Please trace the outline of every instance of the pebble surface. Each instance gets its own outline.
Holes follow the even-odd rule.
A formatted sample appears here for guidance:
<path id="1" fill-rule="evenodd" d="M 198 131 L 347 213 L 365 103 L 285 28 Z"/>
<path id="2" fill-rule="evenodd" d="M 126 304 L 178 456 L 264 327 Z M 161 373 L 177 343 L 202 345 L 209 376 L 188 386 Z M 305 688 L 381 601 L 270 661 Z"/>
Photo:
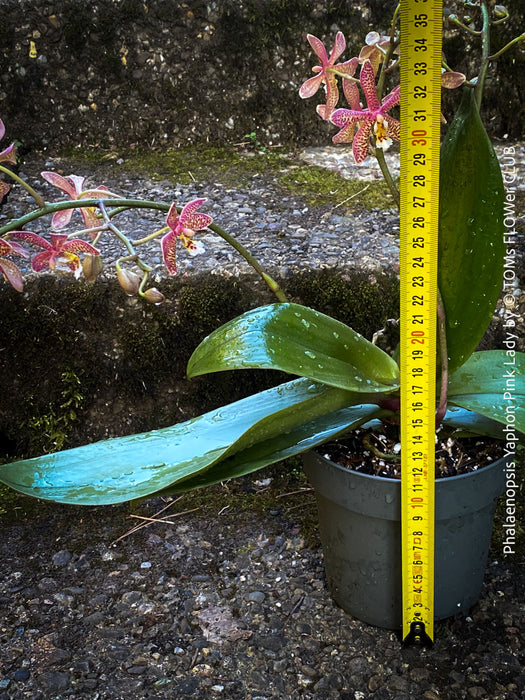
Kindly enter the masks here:
<path id="1" fill-rule="evenodd" d="M 159 522 L 136 519 L 126 507 L 84 509 L 53 505 L 30 517 L 0 524 L 2 569 L 0 584 L 0 700 L 25 699 L 113 700 L 177 698 L 255 700 L 302 698 L 313 700 L 409 700 L 472 699 L 519 700 L 525 697 L 524 648 L 524 570 L 518 557 L 501 558 L 493 551 L 481 599 L 466 617 L 438 622 L 433 649 L 403 648 L 396 633 L 363 624 L 342 611 L 332 601 L 325 585 L 322 557 L 315 528 L 316 512 L 313 496 L 303 482 L 290 482 L 275 473 L 263 482 L 244 480 L 212 488 L 209 500 L 194 502 L 192 493 L 177 502 L 150 500 L 132 514 Z M 259 498 L 265 499 L 266 508 L 256 505 Z"/>

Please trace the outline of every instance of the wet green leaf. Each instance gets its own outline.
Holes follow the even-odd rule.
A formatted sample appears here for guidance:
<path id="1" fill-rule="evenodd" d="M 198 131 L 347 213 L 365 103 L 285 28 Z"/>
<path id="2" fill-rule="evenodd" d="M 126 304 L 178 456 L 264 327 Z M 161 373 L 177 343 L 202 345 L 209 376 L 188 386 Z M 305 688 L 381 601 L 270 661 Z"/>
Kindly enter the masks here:
<path id="1" fill-rule="evenodd" d="M 482 415 L 505 425 L 514 425 L 517 431 L 525 432 L 525 354 L 517 352 L 511 356 L 502 350 L 475 352 L 450 378 L 448 395 L 451 403 Z"/>
<path id="2" fill-rule="evenodd" d="M 443 425 L 454 430 L 454 437 L 462 437 L 485 436 L 500 440 L 505 440 L 505 435 L 502 424 L 483 415 L 455 406 L 450 406 L 443 421 Z"/>
<path id="3" fill-rule="evenodd" d="M 439 218 L 438 283 L 445 306 L 447 321 L 447 342 L 450 370 L 456 369 L 470 356 L 483 336 L 492 316 L 501 289 L 505 248 L 503 237 L 503 207 L 504 189 L 499 162 L 481 121 L 473 90 L 465 87 L 461 104 L 442 144 L 440 168 L 440 213 Z"/>
<path id="4" fill-rule="evenodd" d="M 334 439 L 384 412 L 377 405 L 361 404 L 343 409 L 314 419 L 289 431 L 263 441 L 237 453 L 231 457 L 217 463 L 209 469 L 185 481 L 171 489 L 167 489 L 166 494 L 198 488 L 217 483 L 251 473 L 268 465 L 306 451 L 329 440 Z"/>
<path id="5" fill-rule="evenodd" d="M 17 490 L 32 496 L 67 503 L 90 505 L 110 504 L 144 497 L 177 485 L 178 490 L 194 489 L 195 477 L 228 458 L 244 452 L 241 461 L 231 460 L 232 475 L 240 470 L 245 473 L 269 464 L 287 455 L 306 450 L 331 431 L 337 432 L 353 422 L 360 414 L 358 409 L 346 413 L 340 410 L 375 398 L 371 395 L 356 394 L 303 379 L 298 379 L 231 404 L 175 426 L 137 435 L 111 439 L 36 458 L 0 465 L 0 481 Z M 228 478 L 229 466 L 214 471 L 222 478 Z M 368 409 L 373 413 L 378 411 L 377 405 Z M 185 480 L 194 479 L 186 485 Z"/>
<path id="6" fill-rule="evenodd" d="M 344 324 L 328 316 L 298 304 L 277 303 L 252 310 L 229 322 L 209 335 L 195 350 L 188 363 L 188 377 L 230 369 L 255 368 L 266 368 L 280 370 L 351 391 L 364 392 L 382 392 L 395 390 L 399 385 L 399 370 L 395 361 L 387 354 Z"/>

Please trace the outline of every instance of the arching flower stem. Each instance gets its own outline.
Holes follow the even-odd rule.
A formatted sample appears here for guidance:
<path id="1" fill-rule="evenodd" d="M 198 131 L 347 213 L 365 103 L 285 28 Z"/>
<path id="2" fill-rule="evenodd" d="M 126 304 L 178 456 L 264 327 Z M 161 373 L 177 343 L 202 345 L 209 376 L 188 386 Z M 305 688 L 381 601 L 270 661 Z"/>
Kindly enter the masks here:
<path id="1" fill-rule="evenodd" d="M 124 199 L 113 198 L 102 203 L 100 199 L 86 199 L 82 199 L 82 207 L 96 207 L 105 213 L 105 227 L 114 226 L 111 219 L 117 214 L 130 209 L 138 208 L 151 209 L 167 213 L 171 205 L 165 203 L 138 199 Z M 263 268 L 253 255 L 238 241 L 219 226 L 213 223 L 209 228 L 234 248 L 261 277 L 265 283 L 280 302 L 287 302 L 287 297 L 279 285 Z M 44 216 L 67 209 L 79 208 L 79 202 L 71 199 L 58 202 L 45 204 L 39 208 L 0 227 L 0 237 L 14 230 L 24 229 L 27 224 Z M 124 244 L 131 255 L 137 255 L 133 245 L 136 245 L 156 237 L 166 229 L 162 229 L 145 238 L 137 241 L 130 241 L 116 226 L 110 229 Z M 112 209 L 108 211 L 106 207 L 107 202 L 111 204 Z"/>

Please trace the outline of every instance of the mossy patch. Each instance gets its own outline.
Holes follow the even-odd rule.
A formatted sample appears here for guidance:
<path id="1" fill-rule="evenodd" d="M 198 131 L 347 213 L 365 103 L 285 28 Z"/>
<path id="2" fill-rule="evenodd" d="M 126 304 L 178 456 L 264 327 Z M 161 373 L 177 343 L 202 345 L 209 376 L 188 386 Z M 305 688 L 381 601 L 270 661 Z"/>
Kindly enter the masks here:
<path id="1" fill-rule="evenodd" d="M 299 275 L 288 282 L 287 291 L 290 295 L 301 299 L 303 304 L 312 307 L 345 323 L 364 336 L 371 339 L 374 333 L 380 330 L 388 319 L 396 319 L 399 315 L 399 282 L 396 275 L 392 273 L 354 270 L 336 274 L 331 270 L 323 270 Z"/>
<path id="2" fill-rule="evenodd" d="M 61 155 L 77 162 L 99 164 L 106 162 L 111 163 L 114 168 L 123 172 L 135 172 L 142 173 L 152 180 L 168 180 L 175 184 L 185 185 L 197 181 L 218 181 L 228 186 L 237 186 L 246 185 L 255 174 L 262 175 L 276 173 L 290 166 L 290 159 L 282 149 L 251 150 L 247 141 L 247 148 L 240 150 L 230 146 L 223 147 L 195 146 L 163 151 L 144 151 L 138 149 L 115 153 L 102 153 L 98 150 L 81 149 L 62 149 Z"/>
<path id="3" fill-rule="evenodd" d="M 387 187 L 382 181 L 374 182 L 367 182 L 345 179 L 333 171 L 317 166 L 301 166 L 281 175 L 278 181 L 281 186 L 290 191 L 300 194 L 312 205 L 320 205 L 327 204 L 340 207 L 342 212 L 353 211 L 360 208 L 371 209 L 387 209 L 395 206 L 394 200 Z"/>

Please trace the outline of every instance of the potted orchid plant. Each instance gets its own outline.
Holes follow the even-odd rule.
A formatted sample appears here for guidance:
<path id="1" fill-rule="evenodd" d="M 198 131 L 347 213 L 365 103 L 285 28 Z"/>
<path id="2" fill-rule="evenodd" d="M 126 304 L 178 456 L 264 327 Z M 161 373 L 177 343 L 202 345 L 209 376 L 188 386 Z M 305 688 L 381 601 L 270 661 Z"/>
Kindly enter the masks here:
<path id="1" fill-rule="evenodd" d="M 297 378 L 170 428 L 110 440 L 0 466 L 0 480 L 25 494 L 67 503 L 101 505 L 198 488 L 252 472 L 296 454 L 306 453 L 305 469 L 318 493 L 328 578 L 335 600 L 363 620 L 388 627 L 399 626 L 399 503 L 398 442 L 394 437 L 392 453 L 365 436 L 364 448 L 394 466 L 383 476 L 359 473 L 360 484 L 346 483 L 353 473 L 331 460 L 339 448 L 317 455 L 313 449 L 367 427 L 377 434 L 395 434 L 399 421 L 400 374 L 397 359 L 341 322 L 309 308 L 288 302 L 279 286 L 238 243 L 199 210 L 205 200 L 195 200 L 182 208 L 138 200 L 125 200 L 102 188 L 83 190 L 83 182 L 47 173 L 43 176 L 68 194 L 70 202 L 47 204 L 33 191 L 38 211 L 0 229 L 1 272 L 16 287 L 21 288 L 22 276 L 8 256 L 29 256 L 24 243 L 42 248 L 32 261 L 34 271 L 62 263 L 77 274 L 81 268 L 78 253 L 85 253 L 84 274 L 97 277 L 97 237 L 108 231 L 120 237 L 128 251 L 117 264 L 118 279 L 127 293 L 137 293 L 155 304 L 163 300 L 160 291 L 145 286 L 149 270 L 136 251 L 137 246 L 160 235 L 168 272 L 174 273 L 177 241 L 193 254 L 201 252 L 195 233 L 208 227 L 228 240 L 257 270 L 277 296 L 279 302 L 249 311 L 213 332 L 197 348 L 188 363 L 188 377 L 230 369 L 263 368 L 285 371 Z M 520 38 L 491 55 L 488 40 L 490 23 L 504 21 L 501 8 L 491 17 L 486 0 L 480 0 L 477 15 L 455 23 L 483 40 L 480 74 L 472 79 L 443 65 L 442 85 L 463 91 L 460 105 L 445 134 L 441 149 L 438 304 L 440 390 L 436 400 L 437 437 L 445 443 L 459 435 L 480 435 L 503 440 L 508 457 L 459 477 L 456 468 L 438 475 L 437 496 L 437 548 L 437 617 L 467 609 L 479 596 L 490 536 L 494 500 L 503 490 L 512 452 L 525 433 L 525 354 L 518 352 L 512 332 L 505 350 L 475 351 L 493 315 L 502 287 L 504 269 L 512 269 L 511 236 L 504 237 L 504 188 L 500 165 L 481 121 L 480 106 L 488 65 Z M 316 108 L 319 117 L 338 128 L 333 142 L 350 144 L 357 164 L 374 155 L 396 202 L 400 197 L 383 153 L 400 137 L 399 120 L 391 114 L 399 102 L 399 86 L 385 87 L 394 79 L 399 61 L 398 8 L 387 36 L 371 33 L 359 55 L 338 63 L 347 45 L 340 31 L 329 54 L 319 38 L 307 36 L 320 63 L 299 91 L 302 98 L 312 98 L 323 86 L 326 99 Z M 129 241 L 114 223 L 119 210 L 144 205 L 167 213 L 166 226 L 141 240 Z M 76 207 L 82 212 L 89 243 L 54 233 L 50 242 L 23 228 L 35 217 L 53 213 L 58 228 Z M 515 300 L 509 292 L 505 298 L 508 328 L 512 330 Z M 139 265 L 141 276 L 123 267 L 124 262 Z M 483 520 L 485 531 L 479 536 L 473 525 Z M 339 106 L 342 92 L 348 106 Z M 505 376 L 513 378 L 512 391 Z"/>

